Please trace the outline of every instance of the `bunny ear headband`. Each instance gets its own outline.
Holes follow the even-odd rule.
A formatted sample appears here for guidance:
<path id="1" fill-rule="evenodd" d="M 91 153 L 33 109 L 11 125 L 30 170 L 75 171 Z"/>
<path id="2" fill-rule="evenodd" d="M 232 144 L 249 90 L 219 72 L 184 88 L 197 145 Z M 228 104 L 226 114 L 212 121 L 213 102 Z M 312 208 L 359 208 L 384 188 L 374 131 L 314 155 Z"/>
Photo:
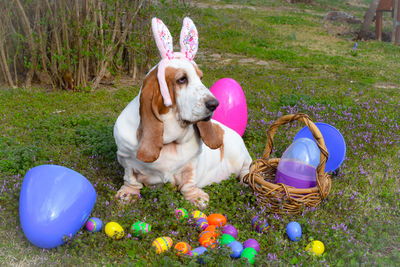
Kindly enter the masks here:
<path id="1" fill-rule="evenodd" d="M 171 97 L 170 96 L 165 78 L 165 69 L 168 62 L 169 61 L 175 58 L 185 58 L 194 64 L 193 59 L 197 52 L 198 48 L 198 33 L 196 28 L 193 22 L 189 17 L 185 17 L 183 21 L 183 25 L 180 36 L 180 42 L 181 52 L 173 52 L 173 44 L 172 37 L 168 29 L 165 25 L 160 19 L 156 18 L 152 18 L 152 29 L 155 40 L 158 48 L 161 55 L 162 59 L 159 64 L 157 76 L 159 81 L 160 90 L 164 101 L 164 105 L 168 107 L 172 105 Z"/>

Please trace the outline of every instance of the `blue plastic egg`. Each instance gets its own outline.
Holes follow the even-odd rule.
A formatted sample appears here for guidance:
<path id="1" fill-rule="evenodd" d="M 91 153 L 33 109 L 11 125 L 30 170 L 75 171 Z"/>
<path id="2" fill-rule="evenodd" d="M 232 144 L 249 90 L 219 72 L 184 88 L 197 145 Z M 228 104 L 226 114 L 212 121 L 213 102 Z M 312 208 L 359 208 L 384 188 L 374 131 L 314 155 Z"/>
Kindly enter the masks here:
<path id="1" fill-rule="evenodd" d="M 208 251 L 204 246 L 201 246 L 196 248 L 191 251 L 192 252 L 192 256 L 198 256 Z M 198 257 L 198 263 L 202 264 L 204 263 L 204 259 L 202 257 Z"/>
<path id="2" fill-rule="evenodd" d="M 91 217 L 86 223 L 85 228 L 90 232 L 97 232 L 101 230 L 102 228 L 102 222 L 99 218 L 95 217 Z"/>
<path id="3" fill-rule="evenodd" d="M 299 241 L 302 235 L 302 232 L 301 225 L 297 222 L 292 221 L 294 222 L 289 222 L 289 224 L 287 226 L 287 234 L 290 240 L 293 241 Z"/>
<path id="4" fill-rule="evenodd" d="M 238 241 L 233 241 L 227 245 L 231 248 L 232 252 L 232 254 L 230 256 L 233 258 L 238 258 L 240 257 L 243 250 L 243 245 Z"/>
<path id="5" fill-rule="evenodd" d="M 202 246 L 201 246 L 199 247 L 198 247 L 192 250 L 192 254 L 193 256 L 197 256 L 202 254 L 207 251 L 207 248 L 206 248 Z"/>
<path id="6" fill-rule="evenodd" d="M 65 237 L 69 238 L 75 235 L 80 228 L 84 225 L 92 210 L 96 200 L 96 193 L 91 183 L 83 176 L 77 172 L 62 166 L 52 165 L 41 165 L 30 169 L 26 174 L 21 189 L 19 203 L 19 211 L 21 227 L 27 239 L 35 245 L 42 248 L 53 248 L 65 243 Z"/>

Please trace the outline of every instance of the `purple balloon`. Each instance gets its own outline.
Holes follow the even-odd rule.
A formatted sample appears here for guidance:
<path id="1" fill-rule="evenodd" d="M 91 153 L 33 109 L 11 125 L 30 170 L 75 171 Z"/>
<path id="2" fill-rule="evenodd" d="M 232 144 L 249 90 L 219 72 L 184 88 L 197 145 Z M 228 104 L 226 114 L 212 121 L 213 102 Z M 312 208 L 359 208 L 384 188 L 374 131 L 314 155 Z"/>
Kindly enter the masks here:
<path id="1" fill-rule="evenodd" d="M 237 230 L 234 226 L 230 225 L 225 225 L 223 228 L 222 232 L 223 234 L 227 234 L 232 236 L 236 239 L 238 235 L 238 231 Z"/>
<path id="2" fill-rule="evenodd" d="M 259 252 L 260 246 L 258 242 L 256 241 L 258 240 L 252 239 L 247 239 L 249 240 L 245 241 L 243 247 L 246 248 L 248 247 L 253 248 L 258 252 Z"/>
<path id="3" fill-rule="evenodd" d="M 21 189 L 19 204 L 20 223 L 23 231 L 28 240 L 38 247 L 45 248 L 54 248 L 64 243 L 63 237 L 72 237 L 84 225 L 92 210 L 96 200 L 96 194 L 95 190 L 89 181 L 83 176 L 77 172 L 62 166 L 52 165 L 41 165 L 30 169 L 26 174 Z"/>

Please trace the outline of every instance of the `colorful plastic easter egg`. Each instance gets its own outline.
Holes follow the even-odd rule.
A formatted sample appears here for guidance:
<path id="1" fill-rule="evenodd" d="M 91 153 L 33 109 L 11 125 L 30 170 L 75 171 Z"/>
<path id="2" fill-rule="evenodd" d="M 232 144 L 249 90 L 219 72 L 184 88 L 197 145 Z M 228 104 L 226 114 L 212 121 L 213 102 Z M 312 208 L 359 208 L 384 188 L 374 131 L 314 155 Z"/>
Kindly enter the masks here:
<path id="1" fill-rule="evenodd" d="M 220 232 L 217 228 L 218 227 L 214 225 L 210 225 L 203 231 L 208 231 L 213 233 L 215 238 L 217 238 L 219 236 Z"/>
<path id="2" fill-rule="evenodd" d="M 89 232 L 97 232 L 101 230 L 102 228 L 102 222 L 99 218 L 95 217 L 92 217 L 86 222 L 85 227 Z"/>
<path id="3" fill-rule="evenodd" d="M 178 255 L 189 255 L 191 251 L 191 248 L 189 244 L 185 242 L 179 242 L 175 245 L 174 249 L 178 251 L 177 254 Z"/>
<path id="4" fill-rule="evenodd" d="M 210 89 L 210 90 L 219 102 L 219 106 L 217 108 L 214 112 L 213 119 L 219 122 L 236 131 L 241 137 L 245 131 L 247 123 L 247 106 L 245 96 L 243 91 L 239 83 L 234 80 L 230 78 L 224 78 L 217 81 Z"/>
<path id="5" fill-rule="evenodd" d="M 317 256 L 321 255 L 323 254 L 325 250 L 325 246 L 324 245 L 321 241 L 315 240 L 314 240 L 306 246 L 305 251 L 308 251 L 312 252 Z"/>
<path id="6" fill-rule="evenodd" d="M 216 225 L 210 225 L 203 231 L 217 231 L 218 230 Z"/>
<path id="7" fill-rule="evenodd" d="M 197 211 L 193 211 L 191 215 L 192 215 L 192 216 L 195 220 L 201 218 L 207 219 L 207 215 L 200 211 L 196 210 Z"/>
<path id="8" fill-rule="evenodd" d="M 29 170 L 26 174 L 21 188 L 19 202 L 19 214 L 21 226 L 25 235 L 30 242 L 39 247 L 48 249 L 56 247 L 64 243 L 64 237 L 73 237 L 81 227 L 84 226 L 92 210 L 96 200 L 96 193 L 90 182 L 83 176 L 79 173 L 68 168 L 56 165 L 40 165 Z"/>
<path id="9" fill-rule="evenodd" d="M 202 237 L 203 236 L 207 234 L 214 234 L 210 231 L 207 231 L 206 230 L 202 231 L 199 235 L 199 241 Z"/>
<path id="10" fill-rule="evenodd" d="M 249 239 L 245 241 L 243 245 L 244 248 L 251 248 L 255 249 L 258 254 L 260 247 L 260 246 L 257 240 L 253 239 Z"/>
<path id="11" fill-rule="evenodd" d="M 299 241 L 302 235 L 302 231 L 301 226 L 298 222 L 296 222 L 292 221 L 294 222 L 289 222 L 287 226 L 287 234 L 290 240 L 293 241 Z"/>
<path id="12" fill-rule="evenodd" d="M 210 214 L 207 218 L 207 219 L 209 225 L 224 226 L 225 225 L 227 221 L 226 217 L 220 214 Z"/>
<path id="13" fill-rule="evenodd" d="M 210 246 L 211 248 L 215 247 L 216 240 L 214 236 L 214 233 L 207 231 L 208 232 L 204 231 L 200 234 L 199 238 L 199 242 L 202 246 L 206 247 L 206 248 Z"/>
<path id="14" fill-rule="evenodd" d="M 169 237 L 160 237 L 153 241 L 152 245 L 156 248 L 156 253 L 159 254 L 170 249 L 172 247 L 173 243 L 172 239 Z"/>
<path id="15" fill-rule="evenodd" d="M 188 218 L 188 213 L 186 209 L 180 208 L 181 209 L 176 209 L 175 212 L 175 218 L 181 221 Z"/>
<path id="16" fill-rule="evenodd" d="M 201 246 L 199 247 L 198 247 L 192 250 L 192 254 L 193 256 L 197 256 L 202 254 L 207 251 L 207 248 L 206 248 L 202 246 Z"/>
<path id="17" fill-rule="evenodd" d="M 248 247 L 246 248 L 244 248 L 241 255 L 241 258 L 246 258 L 249 262 L 250 264 L 254 264 L 255 260 L 256 259 L 254 259 L 257 254 L 257 252 L 254 248 Z"/>
<path id="18" fill-rule="evenodd" d="M 124 235 L 124 231 L 122 227 L 118 223 L 114 222 L 110 222 L 106 224 L 105 229 L 105 233 L 110 237 L 116 239 L 121 239 Z"/>
<path id="19" fill-rule="evenodd" d="M 227 234 L 232 236 L 236 239 L 238 235 L 238 231 L 237 230 L 234 226 L 230 225 L 225 225 L 223 228 L 222 232 L 223 234 Z"/>
<path id="20" fill-rule="evenodd" d="M 203 218 L 198 218 L 200 219 L 197 219 L 196 223 L 198 228 L 202 230 L 202 231 L 208 227 L 209 225 L 207 220 Z"/>
<path id="21" fill-rule="evenodd" d="M 232 254 L 230 256 L 233 258 L 238 258 L 240 257 L 243 250 L 243 246 L 240 242 L 235 240 L 227 245 L 231 248 L 232 252 Z"/>
<path id="22" fill-rule="evenodd" d="M 253 216 L 252 223 L 253 229 L 260 233 L 263 233 L 269 229 L 270 227 L 266 221 L 264 221 L 266 220 L 257 216 L 255 216 L 254 218 Z"/>
<path id="23" fill-rule="evenodd" d="M 132 224 L 131 228 L 132 232 L 135 237 L 140 237 L 149 233 L 150 233 L 151 229 L 151 225 L 147 224 L 147 223 L 139 221 L 133 224 Z"/>
<path id="24" fill-rule="evenodd" d="M 235 241 L 235 238 L 233 236 L 226 234 L 222 234 L 222 235 L 219 240 L 220 242 L 220 244 L 221 246 L 230 244 L 231 242 Z"/>
<path id="25" fill-rule="evenodd" d="M 196 256 L 195 257 L 200 255 L 206 252 L 208 250 L 205 247 L 201 246 L 199 247 L 198 247 L 192 250 L 192 256 Z M 204 262 L 203 258 L 199 257 L 198 260 L 199 263 L 201 264 L 205 263 Z"/>

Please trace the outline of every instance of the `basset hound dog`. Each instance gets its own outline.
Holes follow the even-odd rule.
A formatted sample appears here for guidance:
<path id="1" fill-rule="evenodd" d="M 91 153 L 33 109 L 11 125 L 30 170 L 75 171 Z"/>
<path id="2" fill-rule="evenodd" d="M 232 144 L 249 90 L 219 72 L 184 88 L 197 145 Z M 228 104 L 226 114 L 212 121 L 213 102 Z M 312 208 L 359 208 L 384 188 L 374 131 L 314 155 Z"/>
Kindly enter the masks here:
<path id="1" fill-rule="evenodd" d="M 168 29 L 160 19 L 152 18 L 152 25 L 153 33 L 162 58 L 159 64 L 152 68 L 146 76 L 139 94 L 127 106 L 118 117 L 114 127 L 114 137 L 118 148 L 117 155 L 118 160 L 124 169 L 124 183 L 115 196 L 123 202 L 133 201 L 139 197 L 140 189 L 145 185 L 151 185 L 170 182 L 179 189 L 186 199 L 190 201 L 200 208 L 205 208 L 210 197 L 201 188 L 214 183 L 218 183 L 234 174 L 241 180 L 248 172 L 252 160 L 240 135 L 233 130 L 210 118 L 218 105 L 218 101 L 201 81 L 203 75 L 201 71 L 193 60 L 198 48 L 198 35 L 197 30 L 191 19 L 185 17 L 180 38 L 181 52 L 173 52 L 172 38 Z"/>

